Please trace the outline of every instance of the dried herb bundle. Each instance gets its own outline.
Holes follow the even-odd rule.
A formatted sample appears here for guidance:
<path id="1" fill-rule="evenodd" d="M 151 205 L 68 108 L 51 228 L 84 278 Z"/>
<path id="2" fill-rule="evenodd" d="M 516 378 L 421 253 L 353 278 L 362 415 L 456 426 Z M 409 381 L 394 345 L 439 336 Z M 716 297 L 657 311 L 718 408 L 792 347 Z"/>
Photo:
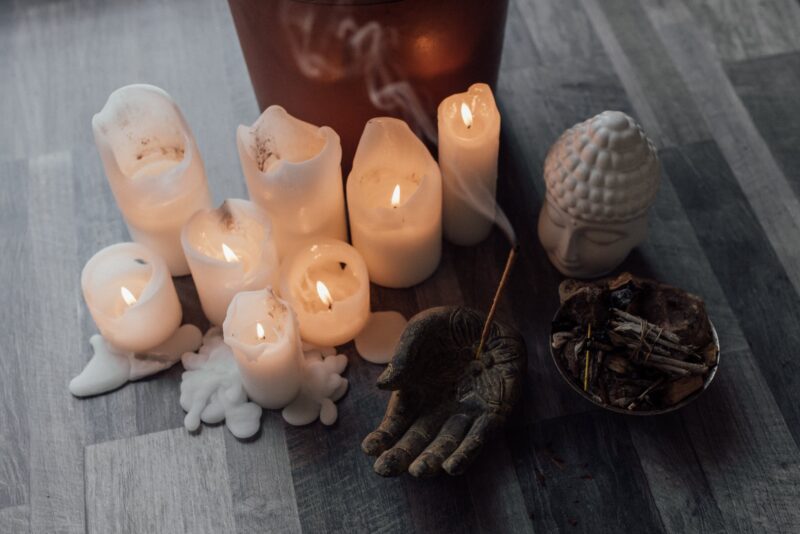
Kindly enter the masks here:
<path id="1" fill-rule="evenodd" d="M 598 404 L 620 410 L 649 412 L 669 409 L 701 390 L 717 366 L 718 348 L 702 299 L 682 290 L 625 273 L 616 278 L 587 283 L 568 279 L 559 288 L 562 305 L 553 322 L 551 341 L 554 356 L 564 375 L 577 388 Z"/>

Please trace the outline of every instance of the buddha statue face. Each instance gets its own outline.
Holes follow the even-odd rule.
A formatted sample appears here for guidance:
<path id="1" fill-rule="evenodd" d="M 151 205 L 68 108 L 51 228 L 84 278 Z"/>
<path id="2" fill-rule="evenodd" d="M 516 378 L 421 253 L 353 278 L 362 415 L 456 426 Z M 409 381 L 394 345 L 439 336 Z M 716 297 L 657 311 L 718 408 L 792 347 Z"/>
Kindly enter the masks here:
<path id="1" fill-rule="evenodd" d="M 538 228 L 540 240 L 552 264 L 565 276 L 577 278 L 593 278 L 602 276 L 613 270 L 625 259 L 632 249 L 645 240 L 647 232 L 647 213 L 625 222 L 593 222 L 585 221 L 568 214 L 552 202 L 546 201 L 540 213 Z"/>
<path id="2" fill-rule="evenodd" d="M 557 270 L 570 277 L 587 278 L 602 276 L 617 267 L 635 246 L 645 239 L 647 231 L 647 211 L 654 201 L 660 180 L 660 164 L 655 146 L 631 117 L 619 111 L 606 111 L 567 130 L 550 149 L 546 158 L 543 175 L 547 191 L 546 198 L 539 219 L 538 231 L 540 240 Z"/>

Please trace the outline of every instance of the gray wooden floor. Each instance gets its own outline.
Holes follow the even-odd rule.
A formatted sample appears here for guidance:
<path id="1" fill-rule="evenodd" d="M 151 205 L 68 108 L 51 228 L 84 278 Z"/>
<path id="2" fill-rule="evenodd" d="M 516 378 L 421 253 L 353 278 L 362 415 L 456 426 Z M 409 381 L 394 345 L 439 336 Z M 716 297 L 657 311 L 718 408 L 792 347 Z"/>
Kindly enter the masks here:
<path id="1" fill-rule="evenodd" d="M 381 368 L 360 361 L 349 348 L 351 392 L 340 404 L 340 422 L 334 427 L 286 428 L 277 413 L 265 414 L 263 430 L 253 442 L 239 442 L 222 427 L 205 428 L 195 437 L 182 429 L 178 368 L 95 399 L 76 400 L 67 393 L 67 382 L 85 364 L 94 327 L 81 298 L 78 273 L 96 249 L 127 238 L 91 139 L 90 119 L 115 87 L 143 80 L 166 88 L 179 102 L 197 136 L 216 200 L 246 195 L 235 146 L 235 126 L 252 121 L 258 113 L 226 3 L 220 0 L 70 1 L 0 1 L 0 477 L 0 532 L 385 532 L 432 531 L 541 532 L 800 532 L 800 129 L 800 4 L 795 0 L 513 0 L 498 97 L 504 116 L 501 197 L 525 246 L 501 313 L 523 330 L 530 352 L 525 396 L 516 420 L 463 479 L 379 479 L 357 445 L 379 420 L 387 397 L 372 386 Z M 535 221 L 544 191 L 540 170 L 548 147 L 565 128 L 605 109 L 621 109 L 638 118 L 660 147 L 665 174 L 647 241 L 623 266 L 704 295 L 723 343 L 722 368 L 708 394 L 679 413 L 651 419 L 621 417 L 597 411 L 561 383 L 547 351 L 547 326 L 557 304 L 558 273 L 550 266 L 535 236 Z M 374 307 L 411 313 L 433 305 L 462 303 L 485 308 L 506 253 L 502 238 L 498 235 L 474 250 L 449 247 L 436 277 L 412 291 L 373 290 Z M 190 281 L 178 281 L 189 321 L 202 323 Z"/>

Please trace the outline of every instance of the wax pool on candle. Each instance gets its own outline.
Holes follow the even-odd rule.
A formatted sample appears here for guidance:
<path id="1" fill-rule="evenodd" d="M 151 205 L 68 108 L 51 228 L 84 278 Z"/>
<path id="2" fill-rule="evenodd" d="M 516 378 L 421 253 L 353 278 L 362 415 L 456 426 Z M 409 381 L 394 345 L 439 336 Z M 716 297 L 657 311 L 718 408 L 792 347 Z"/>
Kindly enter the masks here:
<path id="1" fill-rule="evenodd" d="M 230 302 L 238 291 L 257 289 L 277 285 L 279 278 L 279 265 L 270 221 L 261 208 L 249 201 L 237 199 L 228 199 L 216 210 L 199 210 L 183 228 L 181 241 L 198 293 L 204 313 L 213 324 L 222 325 Z"/>
<path id="2" fill-rule="evenodd" d="M 238 293 L 231 302 L 223 326 L 224 341 L 232 350 L 241 374 L 243 385 L 250 399 L 265 408 L 276 409 L 288 405 L 299 393 L 302 382 L 302 349 L 295 318 L 291 308 L 268 288 L 257 291 L 246 291 Z"/>
<path id="3" fill-rule="evenodd" d="M 330 239 L 323 239 L 302 245 L 282 263 L 281 292 L 297 315 L 302 339 L 313 344 L 323 346 L 337 346 L 352 340 L 363 328 L 369 316 L 370 305 L 369 294 L 369 279 L 365 263 L 358 251 L 346 243 Z"/>
<path id="4" fill-rule="evenodd" d="M 329 237 L 345 241 L 347 234 L 341 167 L 342 152 L 338 135 L 329 127 L 318 127 L 292 117 L 282 107 L 273 105 L 266 109 L 252 127 L 240 126 L 237 133 L 237 143 L 242 167 L 246 180 L 250 198 L 265 209 L 271 218 L 275 230 L 278 252 L 281 258 L 285 257 L 294 245 L 312 237 Z"/>
<path id="5" fill-rule="evenodd" d="M 347 196 L 353 245 L 364 257 L 371 281 L 382 286 L 398 288 L 410 287 L 429 277 L 438 266 L 441 256 L 441 240 L 442 186 L 439 168 L 427 149 L 403 121 L 391 118 L 376 118 L 368 122 L 361 138 L 347 183 Z"/>
<path id="6" fill-rule="evenodd" d="M 453 95 L 445 99 L 440 105 L 438 111 L 439 145 L 439 163 L 441 168 L 443 185 L 443 225 L 445 238 L 456 244 L 466 246 L 477 244 L 489 235 L 495 218 L 496 203 L 495 199 L 496 189 L 500 126 L 500 115 L 490 88 L 487 84 L 473 84 L 467 92 Z"/>
<path id="7" fill-rule="evenodd" d="M 162 259 L 146 247 L 137 243 L 120 243 L 101 250 L 88 261 L 82 272 L 81 281 L 84 297 L 90 312 L 102 336 L 115 347 L 127 351 L 141 352 L 159 345 L 168 339 L 177 329 L 181 322 L 182 312 L 172 279 Z"/>
<path id="8" fill-rule="evenodd" d="M 133 239 L 149 247 L 164 259 L 173 275 L 186 275 L 189 269 L 180 244 L 180 229 L 196 210 L 211 207 L 211 203 L 204 166 L 193 136 L 181 112 L 168 94 L 155 86 L 139 84 L 121 88 L 112 93 L 103 109 L 93 117 L 92 124 L 96 143 L 113 193 Z"/>

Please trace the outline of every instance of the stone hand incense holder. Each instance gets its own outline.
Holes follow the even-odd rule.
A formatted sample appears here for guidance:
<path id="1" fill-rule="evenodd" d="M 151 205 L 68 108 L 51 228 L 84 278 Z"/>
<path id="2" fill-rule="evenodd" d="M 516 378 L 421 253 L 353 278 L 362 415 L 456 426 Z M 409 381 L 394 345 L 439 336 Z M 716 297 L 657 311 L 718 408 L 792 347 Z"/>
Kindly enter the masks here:
<path id="1" fill-rule="evenodd" d="M 397 476 L 407 471 L 415 477 L 430 477 L 445 472 L 452 475 L 462 474 L 478 454 L 493 432 L 502 427 L 521 393 L 526 357 L 524 341 L 517 332 L 505 325 L 493 321 L 483 350 L 476 359 L 476 355 L 486 317 L 483 313 L 464 307 L 439 307 L 424 311 L 412 318 L 402 335 L 393 358 L 378 380 L 378 388 L 392 391 L 385 415 L 378 428 L 363 439 L 362 448 L 367 455 L 378 457 L 374 465 L 375 472 L 383 476 Z"/>
<path id="2" fill-rule="evenodd" d="M 689 403 L 708 387 L 716 373 L 719 357 L 719 341 L 700 298 L 680 289 L 625 273 L 615 278 L 586 283 L 573 280 L 565 280 L 559 287 L 561 306 L 553 321 L 551 336 L 551 351 L 558 370 L 574 390 L 593 403 L 611 411 L 642 415 L 650 415 L 672 411 Z"/>

